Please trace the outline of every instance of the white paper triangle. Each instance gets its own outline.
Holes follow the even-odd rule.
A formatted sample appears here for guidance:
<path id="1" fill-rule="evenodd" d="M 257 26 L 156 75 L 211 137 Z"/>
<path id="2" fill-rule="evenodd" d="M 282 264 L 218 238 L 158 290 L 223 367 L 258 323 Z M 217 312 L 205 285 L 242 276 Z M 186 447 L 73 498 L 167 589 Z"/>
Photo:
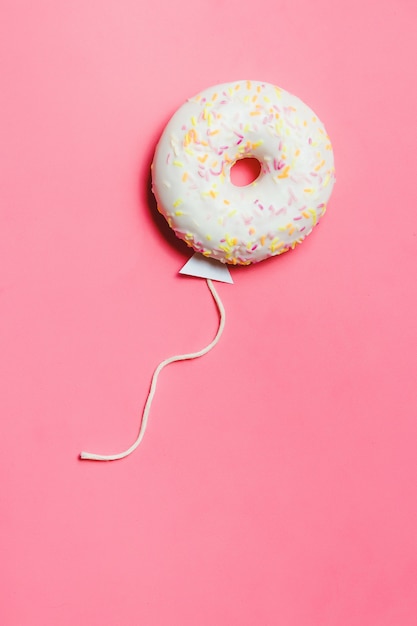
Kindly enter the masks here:
<path id="1" fill-rule="evenodd" d="M 178 273 L 202 278 L 206 278 L 226 283 L 233 284 L 233 280 L 227 266 L 219 261 L 208 258 L 198 253 L 195 253 L 182 268 Z"/>

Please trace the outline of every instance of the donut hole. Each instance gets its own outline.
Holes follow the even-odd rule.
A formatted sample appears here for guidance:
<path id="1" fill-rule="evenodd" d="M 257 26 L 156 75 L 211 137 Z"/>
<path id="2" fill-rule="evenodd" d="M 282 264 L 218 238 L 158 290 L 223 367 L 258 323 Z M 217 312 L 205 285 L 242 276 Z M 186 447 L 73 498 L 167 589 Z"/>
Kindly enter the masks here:
<path id="1" fill-rule="evenodd" d="M 230 176 L 232 184 L 239 187 L 246 186 L 254 182 L 259 176 L 261 172 L 261 163 L 255 157 L 246 157 L 236 161 L 231 168 L 230 172 Z"/>

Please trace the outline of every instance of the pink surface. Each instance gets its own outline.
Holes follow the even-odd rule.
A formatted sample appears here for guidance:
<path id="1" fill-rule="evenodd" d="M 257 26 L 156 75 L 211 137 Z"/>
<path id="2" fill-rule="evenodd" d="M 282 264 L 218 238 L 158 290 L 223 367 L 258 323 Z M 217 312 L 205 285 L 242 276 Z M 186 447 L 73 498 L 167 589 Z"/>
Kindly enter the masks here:
<path id="1" fill-rule="evenodd" d="M 1 87 L 0 240 L 0 412 L 2 424 L 0 519 L 0 623 L 4 626 L 170 625 L 193 626 L 413 626 L 417 623 L 416 350 L 417 191 L 415 169 L 417 89 L 415 78 L 417 8 L 414 0 L 370 2 L 355 0 L 266 0 L 259 6 L 247 1 L 179 2 L 4 0 L 0 28 Z M 214 83 L 248 77 L 275 83 L 303 98 L 325 122 L 335 148 L 337 181 L 326 218 L 298 250 L 254 267 L 232 270 L 235 284 L 218 286 L 228 314 L 225 336 L 215 350 L 199 361 L 174 365 L 163 372 L 143 446 L 130 458 L 112 465 L 78 461 L 79 451 L 116 452 L 133 442 L 153 367 L 166 356 L 203 347 L 213 337 L 218 319 L 204 282 L 176 274 L 190 253 L 175 242 L 158 215 L 148 190 L 149 166 L 155 144 L 168 118 L 187 97 Z"/>

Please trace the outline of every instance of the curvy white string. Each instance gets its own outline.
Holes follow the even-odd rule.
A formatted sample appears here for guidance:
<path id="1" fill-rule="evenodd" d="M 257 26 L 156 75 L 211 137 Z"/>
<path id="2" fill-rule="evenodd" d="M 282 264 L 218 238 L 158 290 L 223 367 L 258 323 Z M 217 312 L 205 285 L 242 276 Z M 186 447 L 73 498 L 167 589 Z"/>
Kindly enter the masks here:
<path id="1" fill-rule="evenodd" d="M 147 399 L 144 408 L 139 433 L 135 442 L 126 450 L 118 454 L 104 455 L 86 452 L 81 452 L 80 457 L 83 460 L 110 461 L 121 459 L 131 454 L 140 444 L 144 436 L 148 422 L 151 405 L 156 389 L 157 381 L 160 373 L 164 367 L 174 362 L 199 358 L 209 352 L 219 341 L 224 329 L 226 317 L 225 310 L 218 294 L 215 289 L 211 279 L 206 279 L 210 291 L 217 306 L 220 317 L 218 329 L 215 338 L 205 347 L 197 352 L 186 354 L 173 356 L 163 361 L 158 365 L 153 374 Z"/>

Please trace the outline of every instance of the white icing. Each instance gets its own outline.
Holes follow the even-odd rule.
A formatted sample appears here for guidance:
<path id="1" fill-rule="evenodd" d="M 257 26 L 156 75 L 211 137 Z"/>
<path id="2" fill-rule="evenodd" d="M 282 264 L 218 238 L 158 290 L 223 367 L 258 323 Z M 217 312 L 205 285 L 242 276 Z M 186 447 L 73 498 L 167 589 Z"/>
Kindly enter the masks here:
<path id="1" fill-rule="evenodd" d="M 298 98 L 275 86 L 257 81 L 237 81 L 212 87 L 192 98 L 179 108 L 168 123 L 157 146 L 152 169 L 153 190 L 157 200 L 158 208 L 178 236 L 197 251 L 209 257 L 226 263 L 247 264 L 280 254 L 300 243 L 318 222 L 324 213 L 334 184 L 334 160 L 330 141 L 323 125 L 312 110 Z M 236 160 L 254 156 L 261 164 L 261 175 L 245 187 L 234 186 L 230 179 L 230 171 Z"/>

